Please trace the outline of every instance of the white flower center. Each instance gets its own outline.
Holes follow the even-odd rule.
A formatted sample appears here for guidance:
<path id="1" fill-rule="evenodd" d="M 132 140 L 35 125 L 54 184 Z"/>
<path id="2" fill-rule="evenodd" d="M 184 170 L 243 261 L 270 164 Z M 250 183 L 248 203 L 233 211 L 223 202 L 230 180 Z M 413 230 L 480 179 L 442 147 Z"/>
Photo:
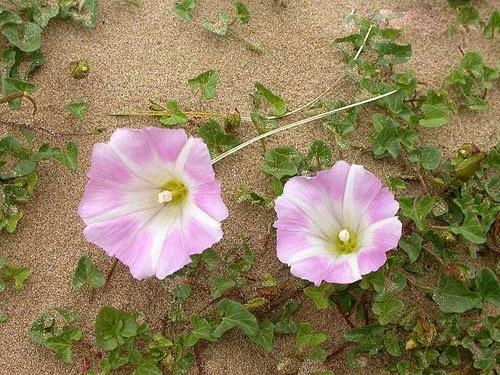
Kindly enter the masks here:
<path id="1" fill-rule="evenodd" d="M 350 237 L 350 234 L 348 230 L 346 229 L 344 229 L 340 231 L 338 235 L 339 239 L 343 242 L 345 242 L 349 241 Z"/>
<path id="2" fill-rule="evenodd" d="M 161 203 L 161 204 L 170 202 L 173 198 L 173 195 L 171 191 L 167 190 L 164 190 L 158 193 L 158 202 Z"/>

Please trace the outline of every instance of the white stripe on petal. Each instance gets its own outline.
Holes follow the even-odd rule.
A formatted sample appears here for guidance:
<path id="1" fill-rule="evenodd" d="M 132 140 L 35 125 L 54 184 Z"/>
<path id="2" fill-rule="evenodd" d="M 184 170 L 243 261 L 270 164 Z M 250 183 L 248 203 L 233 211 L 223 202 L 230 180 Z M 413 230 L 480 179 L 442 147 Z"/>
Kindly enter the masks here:
<path id="1" fill-rule="evenodd" d="M 151 189 L 139 191 L 117 191 L 117 194 L 122 194 L 123 196 L 124 203 L 117 207 L 106 211 L 99 215 L 84 218 L 86 224 L 92 224 L 109 220 L 120 216 L 124 216 L 132 214 L 161 208 L 162 207 L 157 198 L 158 190 L 151 188 Z"/>

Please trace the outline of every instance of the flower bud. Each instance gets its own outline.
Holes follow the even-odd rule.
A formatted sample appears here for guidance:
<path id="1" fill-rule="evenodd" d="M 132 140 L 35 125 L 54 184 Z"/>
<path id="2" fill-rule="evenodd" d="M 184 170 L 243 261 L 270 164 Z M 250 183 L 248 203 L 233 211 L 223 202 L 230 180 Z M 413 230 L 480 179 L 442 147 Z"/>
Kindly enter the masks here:
<path id="1" fill-rule="evenodd" d="M 86 78 L 90 70 L 90 66 L 88 62 L 85 60 L 77 60 L 79 61 L 75 61 L 71 62 L 70 66 L 71 72 L 71 76 L 76 79 L 81 79 Z"/>

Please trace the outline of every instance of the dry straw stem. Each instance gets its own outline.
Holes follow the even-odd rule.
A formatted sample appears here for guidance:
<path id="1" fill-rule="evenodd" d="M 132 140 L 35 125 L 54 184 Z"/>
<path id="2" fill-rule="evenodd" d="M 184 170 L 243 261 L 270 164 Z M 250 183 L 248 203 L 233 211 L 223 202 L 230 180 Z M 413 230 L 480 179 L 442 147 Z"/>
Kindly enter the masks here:
<path id="1" fill-rule="evenodd" d="M 251 139 L 227 151 L 216 157 L 212 161 L 212 165 L 240 150 L 256 142 L 283 131 L 289 130 L 323 118 L 338 112 L 373 102 L 396 93 L 399 90 L 393 90 L 391 91 L 372 98 L 367 99 L 357 102 L 329 111 L 306 118 L 283 126 L 272 130 Z"/>
<path id="2" fill-rule="evenodd" d="M 281 115 L 275 116 L 270 116 L 266 119 L 277 119 L 286 117 L 302 111 L 303 110 L 311 106 L 317 102 L 334 88 L 338 82 L 347 75 L 344 73 L 336 79 L 332 86 L 331 86 L 314 99 L 302 106 L 286 113 Z M 373 27 L 371 24 L 364 38 L 362 45 L 358 49 L 356 54 L 352 60 L 353 61 L 357 60 L 366 44 Z"/>

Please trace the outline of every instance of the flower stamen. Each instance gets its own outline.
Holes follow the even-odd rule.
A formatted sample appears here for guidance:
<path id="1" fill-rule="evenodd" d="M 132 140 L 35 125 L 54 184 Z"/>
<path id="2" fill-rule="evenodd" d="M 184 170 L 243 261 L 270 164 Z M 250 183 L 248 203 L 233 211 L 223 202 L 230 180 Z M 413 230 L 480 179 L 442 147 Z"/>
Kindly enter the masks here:
<path id="1" fill-rule="evenodd" d="M 173 195 L 171 191 L 167 190 L 164 190 L 158 193 L 158 202 L 162 204 L 165 203 L 172 201 L 173 197 Z"/>
<path id="2" fill-rule="evenodd" d="M 341 241 L 345 243 L 345 242 L 349 241 L 350 237 L 350 234 L 348 230 L 346 229 L 344 229 L 340 231 L 338 236 Z"/>
<path id="3" fill-rule="evenodd" d="M 188 191 L 184 183 L 176 179 L 172 179 L 162 186 L 162 190 L 158 194 L 158 201 L 163 204 L 168 203 L 176 205 L 184 202 L 188 195 Z"/>
<path id="4" fill-rule="evenodd" d="M 332 238 L 333 244 L 334 253 L 339 254 L 350 254 L 356 252 L 358 249 L 358 237 L 356 232 L 345 228 L 339 232 Z"/>

